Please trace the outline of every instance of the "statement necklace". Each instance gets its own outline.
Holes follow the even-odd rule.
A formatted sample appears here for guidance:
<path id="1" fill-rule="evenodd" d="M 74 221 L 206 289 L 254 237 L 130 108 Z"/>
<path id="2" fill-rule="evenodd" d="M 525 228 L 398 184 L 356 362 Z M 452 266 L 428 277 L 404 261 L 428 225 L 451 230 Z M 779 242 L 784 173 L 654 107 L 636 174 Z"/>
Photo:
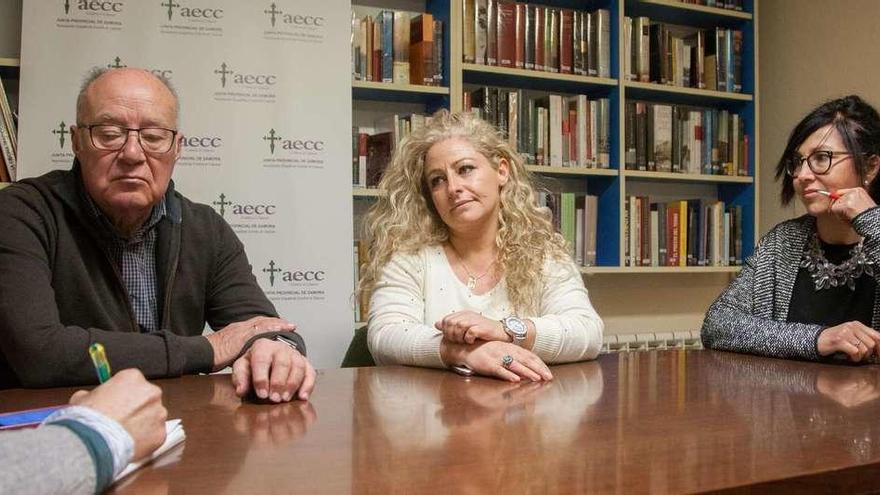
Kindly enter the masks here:
<path id="1" fill-rule="evenodd" d="M 472 273 L 463 260 L 452 243 L 450 242 L 449 244 L 453 252 L 466 272 L 468 276 L 466 285 L 469 291 L 473 291 L 479 281 L 491 272 L 498 259 L 496 258 L 483 273 L 477 276 Z"/>
<path id="2" fill-rule="evenodd" d="M 808 270 L 814 282 L 816 290 L 827 289 L 845 285 L 851 290 L 855 291 L 855 281 L 864 274 L 874 277 L 874 262 L 866 258 L 863 249 L 863 238 L 850 250 L 850 258 L 837 265 L 832 264 L 826 257 L 819 240 L 818 236 L 815 232 L 807 245 L 799 266 Z"/>

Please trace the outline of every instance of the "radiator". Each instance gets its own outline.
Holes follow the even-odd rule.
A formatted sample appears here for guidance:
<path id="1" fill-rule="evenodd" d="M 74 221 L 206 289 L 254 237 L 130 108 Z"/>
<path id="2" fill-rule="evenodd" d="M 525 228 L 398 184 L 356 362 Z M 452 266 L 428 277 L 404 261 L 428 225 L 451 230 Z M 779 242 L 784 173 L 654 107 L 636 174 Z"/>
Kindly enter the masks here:
<path id="1" fill-rule="evenodd" d="M 603 340 L 602 353 L 672 349 L 703 349 L 699 330 L 686 330 L 671 332 L 646 332 L 606 335 Z"/>

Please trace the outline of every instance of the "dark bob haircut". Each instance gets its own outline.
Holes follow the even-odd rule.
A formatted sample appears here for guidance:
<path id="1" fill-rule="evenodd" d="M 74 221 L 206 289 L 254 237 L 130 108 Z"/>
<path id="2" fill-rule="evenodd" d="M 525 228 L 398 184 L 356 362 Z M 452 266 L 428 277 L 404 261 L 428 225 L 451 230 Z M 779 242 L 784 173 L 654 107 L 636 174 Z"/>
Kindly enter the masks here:
<path id="1" fill-rule="evenodd" d="M 829 101 L 816 108 L 800 121 L 791 132 L 785 149 L 777 164 L 775 174 L 776 179 L 781 181 L 781 203 L 788 206 L 795 194 L 792 177 L 786 173 L 786 165 L 793 157 L 798 156 L 798 149 L 809 136 L 819 129 L 830 124 L 839 133 L 848 152 L 852 154 L 860 182 L 866 179 L 873 157 L 880 155 L 880 117 L 878 111 L 855 94 Z M 866 189 L 875 202 L 880 203 L 880 181 L 875 177 Z"/>

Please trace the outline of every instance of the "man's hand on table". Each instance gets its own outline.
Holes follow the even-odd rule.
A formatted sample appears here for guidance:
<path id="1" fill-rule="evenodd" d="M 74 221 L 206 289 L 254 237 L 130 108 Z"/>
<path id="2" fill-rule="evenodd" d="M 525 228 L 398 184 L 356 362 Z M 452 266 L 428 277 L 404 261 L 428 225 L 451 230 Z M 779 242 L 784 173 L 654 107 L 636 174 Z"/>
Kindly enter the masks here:
<path id="1" fill-rule="evenodd" d="M 232 365 L 232 380 L 237 396 L 242 397 L 252 390 L 258 398 L 278 402 L 286 402 L 295 398 L 306 401 L 314 388 L 316 374 L 314 369 L 305 357 L 296 349 L 286 343 L 265 338 L 257 339 L 244 354 L 240 355 L 243 348 L 250 339 L 262 333 L 295 330 L 297 326 L 283 319 L 259 316 L 240 322 L 233 323 L 206 337 L 214 350 L 214 371 L 218 371 L 228 366 Z"/>
<path id="2" fill-rule="evenodd" d="M 237 396 L 242 397 L 253 388 L 257 397 L 275 402 L 286 402 L 296 397 L 301 400 L 308 400 L 315 384 L 316 372 L 306 358 L 295 349 L 285 343 L 267 339 L 258 339 L 243 356 L 236 360 L 232 367 L 233 371 L 232 380 Z"/>

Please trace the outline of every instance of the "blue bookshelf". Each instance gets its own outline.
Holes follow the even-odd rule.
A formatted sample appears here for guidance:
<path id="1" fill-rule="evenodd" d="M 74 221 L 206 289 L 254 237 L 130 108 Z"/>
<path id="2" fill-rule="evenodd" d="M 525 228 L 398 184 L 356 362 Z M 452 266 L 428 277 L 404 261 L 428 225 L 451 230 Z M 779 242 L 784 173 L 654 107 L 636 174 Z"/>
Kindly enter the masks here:
<path id="1" fill-rule="evenodd" d="M 457 111 L 462 109 L 463 92 L 482 86 L 540 91 L 559 94 L 585 94 L 592 98 L 609 98 L 611 104 L 610 169 L 585 169 L 562 167 L 528 166 L 533 173 L 566 191 L 585 192 L 599 197 L 597 266 L 583 268 L 584 273 L 735 273 L 739 267 L 624 267 L 624 205 L 626 196 L 632 191 L 655 187 L 670 189 L 681 185 L 686 192 L 698 185 L 703 197 L 710 191 L 709 197 L 743 207 L 742 241 L 744 258 L 751 255 L 757 234 L 757 161 L 756 146 L 759 134 L 755 50 L 756 46 L 754 0 L 745 0 L 743 11 L 688 4 L 674 0 L 548 0 L 523 2 L 553 7 L 592 11 L 601 8 L 610 10 L 611 34 L 610 38 L 611 62 L 609 77 L 593 77 L 464 63 L 463 11 L 466 0 L 429 0 L 422 4 L 425 10 L 444 22 L 444 87 L 427 89 L 416 87 L 403 88 L 375 83 L 353 83 L 353 99 L 358 100 L 422 103 L 427 113 L 442 107 Z M 743 119 L 745 131 L 749 136 L 749 176 L 723 176 L 649 172 L 623 170 L 625 104 L 633 100 L 723 109 L 738 113 Z M 697 28 L 723 27 L 741 30 L 743 34 L 742 94 L 631 81 L 621 76 L 623 72 L 624 16 L 647 16 L 653 21 Z M 376 198 L 375 191 L 359 189 L 353 192 L 355 198 L 369 200 Z M 400 2 L 389 1 L 388 8 L 397 8 Z M 679 199 L 693 199 L 685 194 Z"/>
<path id="2" fill-rule="evenodd" d="M 639 187 L 644 191 L 645 183 L 687 184 L 697 182 L 711 185 L 714 189 L 714 197 L 729 206 L 741 206 L 743 210 L 742 241 L 744 259 L 752 254 L 756 240 L 757 226 L 757 159 L 756 148 L 759 126 L 756 108 L 757 96 L 755 48 L 756 44 L 754 0 L 745 0 L 742 11 L 688 4 L 674 0 L 622 0 L 624 14 L 630 17 L 645 16 L 653 21 L 701 29 L 719 27 L 741 30 L 743 34 L 742 93 L 736 93 L 674 86 L 624 80 L 620 82 L 625 101 L 637 100 L 652 103 L 661 103 L 716 108 L 738 113 L 743 120 L 745 133 L 749 136 L 748 158 L 749 162 L 749 176 L 723 176 L 646 172 L 627 170 L 622 172 L 624 197 L 629 189 Z M 684 267 L 678 268 L 660 267 L 664 273 L 689 272 L 697 273 L 703 270 L 736 271 L 738 267 Z M 640 267 L 625 267 L 624 270 L 637 271 Z"/>

